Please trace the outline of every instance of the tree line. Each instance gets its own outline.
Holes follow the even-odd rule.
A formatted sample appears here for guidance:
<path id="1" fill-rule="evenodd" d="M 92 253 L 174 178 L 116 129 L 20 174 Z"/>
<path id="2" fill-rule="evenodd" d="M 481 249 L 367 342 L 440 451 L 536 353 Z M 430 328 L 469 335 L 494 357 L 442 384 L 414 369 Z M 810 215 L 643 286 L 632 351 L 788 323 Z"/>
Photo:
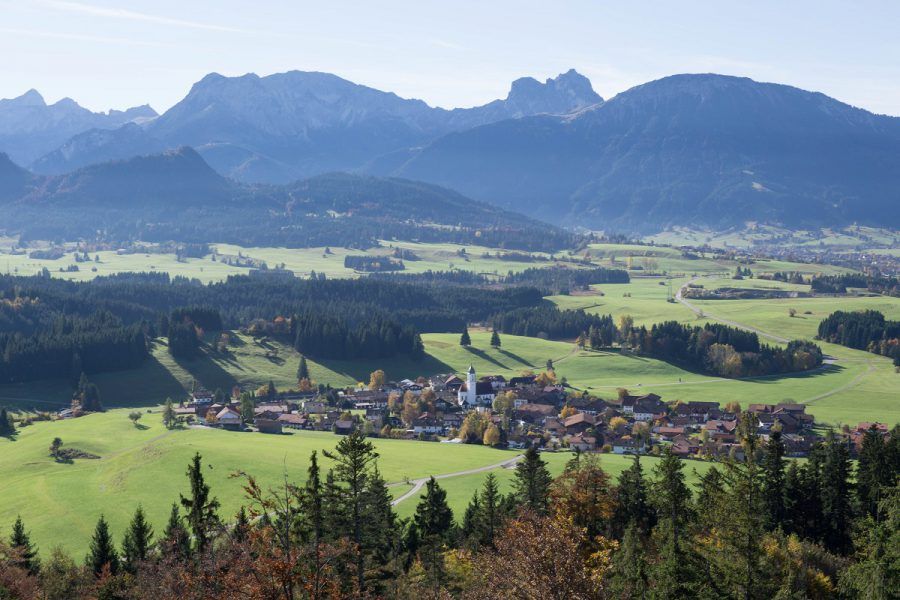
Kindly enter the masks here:
<path id="1" fill-rule="evenodd" d="M 82 565 L 55 549 L 40 557 L 21 518 L 14 523 L 8 544 L 0 544 L 0 597 L 35 598 L 273 599 L 370 597 L 631 599 L 636 598 L 890 598 L 900 587 L 900 429 L 885 437 L 874 429 L 866 433 L 855 470 L 845 442 L 830 433 L 806 463 L 787 461 L 779 434 L 759 439 L 753 415 L 742 414 L 739 429 L 742 453 L 705 471 L 694 490 L 687 482 L 686 463 L 667 451 L 647 474 L 640 456 L 614 481 L 603 469 L 598 455 L 574 455 L 557 478 L 537 451 L 529 448 L 516 464 L 510 493 L 502 493 L 497 477 L 490 472 L 461 515 L 453 515 L 444 488 L 433 478 L 428 481 L 412 518 L 398 519 L 377 466 L 378 455 L 372 443 L 358 432 L 341 439 L 333 452 L 323 452 L 332 466 L 325 472 L 313 451 L 303 484 L 287 481 L 269 491 L 251 476 L 241 472 L 247 501 L 235 515 L 226 517 L 203 476 L 202 458 L 196 454 L 187 469 L 188 491 L 173 503 L 167 525 L 157 534 L 139 505 L 119 544 L 101 515 Z"/>
<path id="2" fill-rule="evenodd" d="M 548 339 L 574 339 L 584 332 L 604 332 L 607 347 L 614 341 L 616 329 L 612 317 L 608 315 L 599 315 L 587 313 L 583 310 L 560 310 L 550 304 L 541 306 L 516 309 L 497 315 L 492 320 L 494 329 L 507 334 Z"/>
<path id="3" fill-rule="evenodd" d="M 859 273 L 846 273 L 838 275 L 818 275 L 810 280 L 811 291 L 817 293 L 846 294 L 848 288 L 862 288 L 874 293 L 884 294 L 892 296 L 900 296 L 900 279 L 880 274 L 870 275 Z"/>
<path id="4" fill-rule="evenodd" d="M 820 339 L 853 348 L 887 356 L 893 359 L 895 366 L 900 366 L 900 321 L 894 321 L 886 320 L 883 314 L 873 309 L 863 311 L 837 311 L 828 316 L 819 324 L 818 335 Z"/>

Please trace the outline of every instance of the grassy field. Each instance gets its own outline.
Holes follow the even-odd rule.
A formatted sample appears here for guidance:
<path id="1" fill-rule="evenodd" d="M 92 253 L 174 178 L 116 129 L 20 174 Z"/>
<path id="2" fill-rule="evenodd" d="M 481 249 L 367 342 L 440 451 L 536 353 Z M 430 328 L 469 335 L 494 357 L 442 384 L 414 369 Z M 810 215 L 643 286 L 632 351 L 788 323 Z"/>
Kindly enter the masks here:
<path id="1" fill-rule="evenodd" d="M 109 520 L 117 540 L 138 503 L 142 503 L 157 531 L 161 531 L 172 502 L 188 490 L 185 468 L 196 451 L 203 455 L 204 475 L 222 505 L 221 515 L 232 516 L 244 499 L 240 480 L 229 477 L 236 471 L 247 471 L 267 486 L 276 485 L 287 474 L 291 481 L 303 482 L 311 451 L 333 448 L 340 438 L 330 433 L 300 432 L 278 436 L 199 429 L 168 431 L 162 426 L 159 413 L 145 414 L 137 428 L 127 419 L 128 410 L 115 410 L 70 421 L 40 422 L 22 429 L 14 441 L 0 438 L 0 478 L 5 484 L 0 499 L 0 531 L 5 532 L 20 513 L 44 553 L 58 543 L 79 557 L 85 551 L 95 522 L 102 512 Z M 388 483 L 497 464 L 516 454 L 477 446 L 393 440 L 374 440 L 380 455 L 379 468 Z M 77 459 L 71 464 L 55 463 L 47 453 L 52 438 L 61 437 L 65 448 L 74 448 L 97 455 L 101 459 Z"/>

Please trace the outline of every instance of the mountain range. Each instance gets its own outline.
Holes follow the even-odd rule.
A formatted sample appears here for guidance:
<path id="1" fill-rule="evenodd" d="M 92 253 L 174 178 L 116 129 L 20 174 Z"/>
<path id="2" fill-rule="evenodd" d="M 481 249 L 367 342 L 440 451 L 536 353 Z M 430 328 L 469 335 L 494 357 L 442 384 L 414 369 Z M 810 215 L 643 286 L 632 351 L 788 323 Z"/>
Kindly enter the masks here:
<path id="1" fill-rule="evenodd" d="M 218 173 L 256 190 L 337 171 L 427 182 L 456 190 L 468 197 L 557 224 L 620 231 L 652 231 L 674 225 L 728 228 L 751 222 L 770 222 L 792 227 L 838 226 L 855 223 L 900 227 L 900 118 L 876 115 L 820 94 L 787 86 L 716 74 L 676 75 L 641 85 L 603 101 L 586 78 L 573 70 L 542 82 L 527 77 L 514 81 L 507 97 L 475 108 L 446 110 L 353 83 L 330 74 L 297 71 L 267 76 L 224 77 L 213 73 L 195 84 L 183 100 L 158 117 L 149 107 L 95 114 L 65 100 L 48 107 L 36 92 L 0 103 L 0 149 L 37 174 L 58 175 L 107 161 L 159 153 L 189 145 Z M 35 175 L 0 165 L 0 198 L 5 188 L 32 185 Z M 51 146 L 51 139 L 58 145 L 38 156 L 34 148 Z"/>
<path id="2" fill-rule="evenodd" d="M 20 235 L 20 239 L 94 239 L 118 241 L 230 242 L 248 246 L 271 245 L 294 247 L 325 246 L 368 247 L 383 239 L 437 241 L 469 244 L 481 242 L 500 247 L 553 251 L 572 243 L 572 235 L 560 229 L 428 183 L 344 173 L 325 174 L 283 185 L 239 183 L 218 173 L 193 149 L 186 146 L 172 151 L 91 165 L 63 175 L 37 175 L 16 166 L 6 154 L 0 154 L 0 222 L 7 232 Z"/>

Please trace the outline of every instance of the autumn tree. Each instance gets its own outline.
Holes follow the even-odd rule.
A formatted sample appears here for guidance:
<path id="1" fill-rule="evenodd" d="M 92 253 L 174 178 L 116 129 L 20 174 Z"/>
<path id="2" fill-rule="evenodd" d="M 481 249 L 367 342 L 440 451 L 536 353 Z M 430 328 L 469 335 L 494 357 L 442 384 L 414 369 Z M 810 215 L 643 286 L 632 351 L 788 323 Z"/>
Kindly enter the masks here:
<path id="1" fill-rule="evenodd" d="M 377 369 L 370 374 L 370 380 L 369 378 L 368 388 L 371 390 L 376 390 L 380 389 L 384 386 L 385 382 L 385 374 L 383 370 Z"/>
<path id="2" fill-rule="evenodd" d="M 602 468 L 596 454 L 580 455 L 577 461 L 572 461 L 565 470 L 550 486 L 550 508 L 552 513 L 563 519 L 569 519 L 574 526 L 585 531 L 588 540 L 592 540 L 607 528 L 613 515 L 615 504 L 608 476 Z"/>
<path id="3" fill-rule="evenodd" d="M 499 428 L 494 423 L 490 423 L 486 429 L 483 438 L 483 445 L 491 447 L 497 446 L 501 440 L 501 434 Z"/>

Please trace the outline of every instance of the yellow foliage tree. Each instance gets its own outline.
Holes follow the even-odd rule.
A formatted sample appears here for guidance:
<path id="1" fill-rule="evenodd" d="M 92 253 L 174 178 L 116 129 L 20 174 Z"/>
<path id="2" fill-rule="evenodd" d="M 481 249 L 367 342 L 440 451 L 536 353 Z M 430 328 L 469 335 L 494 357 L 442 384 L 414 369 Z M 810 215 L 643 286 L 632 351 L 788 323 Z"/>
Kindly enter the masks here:
<path id="1" fill-rule="evenodd" d="M 370 374 L 370 378 L 368 386 L 370 390 L 375 390 L 379 389 L 384 385 L 385 381 L 385 374 L 383 370 L 379 369 L 374 371 Z"/>
<path id="2" fill-rule="evenodd" d="M 500 437 L 501 439 L 499 428 L 495 424 L 491 423 L 485 431 L 483 438 L 483 443 L 485 446 L 489 446 L 493 447 L 500 443 Z"/>

